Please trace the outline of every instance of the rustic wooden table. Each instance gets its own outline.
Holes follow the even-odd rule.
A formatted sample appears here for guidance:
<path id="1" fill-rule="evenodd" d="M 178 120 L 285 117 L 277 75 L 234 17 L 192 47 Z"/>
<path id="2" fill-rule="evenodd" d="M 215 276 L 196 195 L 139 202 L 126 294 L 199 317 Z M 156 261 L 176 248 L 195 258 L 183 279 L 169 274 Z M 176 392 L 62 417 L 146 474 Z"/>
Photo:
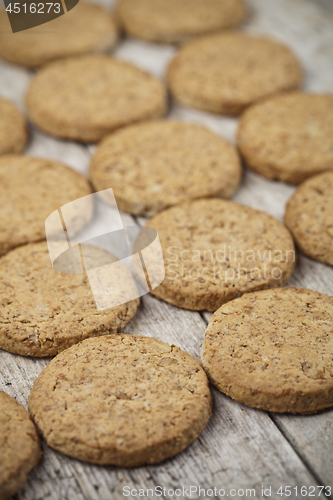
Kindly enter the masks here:
<path id="1" fill-rule="evenodd" d="M 325 411 L 313 416 L 297 416 L 273 414 L 255 410 L 239 404 L 213 389 L 214 401 L 213 415 L 206 429 L 195 443 L 182 453 L 160 465 L 130 469 L 89 465 L 66 457 L 43 444 L 43 458 L 31 474 L 25 486 L 14 498 L 18 500 L 106 500 L 123 498 L 123 488 L 154 488 L 158 485 L 169 489 L 195 487 L 225 489 L 225 494 L 237 498 L 246 497 L 246 489 L 255 488 L 256 498 L 264 498 L 262 487 L 272 487 L 271 498 L 284 498 L 276 493 L 280 486 L 298 487 L 298 496 L 293 488 L 290 498 L 309 498 L 312 491 L 299 488 L 316 486 L 315 498 L 319 497 L 317 485 L 333 486 L 333 411 Z M 305 71 L 305 89 L 310 91 L 333 92 L 333 11 L 328 0 L 249 0 L 250 17 L 243 29 L 251 33 L 269 35 L 289 44 L 301 60 Z M 182 310 L 146 295 L 142 300 L 140 310 L 124 331 L 154 337 L 178 345 L 197 358 L 210 314 Z M 246 170 L 243 183 L 233 200 L 261 209 L 282 220 L 286 201 L 295 189 L 291 186 L 266 180 Z M 34 380 L 50 360 L 19 357 L 1 350 L 0 355 L 0 387 L 25 406 Z M 57 140 L 31 128 L 31 140 L 26 153 L 60 160 L 85 174 L 94 147 Z M 116 57 L 130 61 L 162 78 L 167 64 L 174 52 L 174 47 L 149 44 L 127 38 L 119 44 L 115 52 Z M 306 287 L 333 295 L 333 269 L 300 255 L 294 275 L 290 281 L 290 285 Z M 215 116 L 178 106 L 172 102 L 168 117 L 201 123 L 233 142 L 237 123 L 236 119 Z M 0 94 L 13 100 L 24 110 L 23 97 L 32 72 L 0 62 Z M 127 224 L 143 224 L 143 220 L 124 215 Z M 162 493 L 161 498 L 172 498 L 171 492 Z M 200 498 L 207 498 L 210 492 L 202 493 Z M 198 491 L 189 498 L 199 498 Z M 214 498 L 222 498 L 223 491 Z M 103 4 L 110 5 L 110 1 L 105 0 Z M 186 492 L 180 496 L 186 498 Z"/>

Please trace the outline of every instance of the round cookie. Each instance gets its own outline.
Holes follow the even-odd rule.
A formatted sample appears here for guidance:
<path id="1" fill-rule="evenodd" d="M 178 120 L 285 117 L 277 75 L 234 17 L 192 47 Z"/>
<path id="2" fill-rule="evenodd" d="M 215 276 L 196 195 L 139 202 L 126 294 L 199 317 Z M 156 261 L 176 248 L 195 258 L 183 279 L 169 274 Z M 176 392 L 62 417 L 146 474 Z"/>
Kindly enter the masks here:
<path id="1" fill-rule="evenodd" d="M 91 193 L 90 185 L 81 174 L 62 164 L 54 161 L 26 156 L 14 155 L 4 155 L 0 159 L 0 255 L 4 255 L 12 249 L 24 244 L 45 239 L 45 221 L 51 213 L 65 204 Z M 71 230 L 77 232 L 91 219 L 93 211 L 93 205 L 90 211 L 78 213 L 74 210 L 67 222 L 71 223 Z"/>
<path id="2" fill-rule="evenodd" d="M 160 120 L 135 125 L 123 129 L 105 138 L 97 149 L 90 167 L 90 178 L 97 192 L 112 187 L 119 209 L 137 215 L 151 216 L 168 207 L 191 199 L 216 196 L 227 198 L 233 194 L 241 181 L 241 167 L 237 151 L 226 140 L 201 126 L 182 122 Z"/>
<path id="3" fill-rule="evenodd" d="M 21 153 L 25 147 L 28 140 L 28 133 L 24 117 L 22 115 L 16 107 L 11 101 L 4 99 L 0 97 L 0 155 L 12 153 Z"/>
<path id="4" fill-rule="evenodd" d="M 97 309 L 90 284 L 91 278 L 79 267 L 76 273 L 58 272 L 52 267 L 46 241 L 19 247 L 0 259 L 0 348 L 16 354 L 40 357 L 52 356 L 80 341 L 88 337 L 120 332 L 134 315 L 139 304 L 139 299 L 126 302 L 128 294 L 135 285 L 129 271 L 124 265 L 115 269 L 111 266 L 103 268 L 104 280 L 109 277 L 113 285 L 117 281 L 117 291 L 121 305 L 102 310 Z M 95 267 L 104 266 L 112 262 L 111 255 L 107 251 L 91 246 L 84 246 L 85 263 L 91 260 Z M 77 262 L 69 256 L 66 264 L 76 266 Z"/>
<path id="5" fill-rule="evenodd" d="M 82 141 L 97 141 L 117 128 L 136 122 L 161 116 L 166 111 L 166 92 L 162 83 L 154 77 L 131 64 L 103 55 L 76 57 L 52 63 L 41 69 L 32 80 L 28 89 L 26 97 L 26 103 L 29 115 L 34 124 L 49 134 L 65 138 Z"/>
<path id="6" fill-rule="evenodd" d="M 299 249 L 306 255 L 326 264 L 333 265 L 333 171 L 328 171 L 309 179 L 299 186 L 286 205 L 285 222 L 292 233 Z"/>
<path id="7" fill-rule="evenodd" d="M 221 199 L 205 199 L 191 202 L 165 210 L 149 221 L 147 225 L 153 227 L 158 233 L 163 253 L 165 268 L 165 278 L 161 285 L 153 290 L 152 294 L 174 305 L 188 309 L 215 311 L 224 303 L 248 292 L 268 288 L 274 288 L 284 285 L 291 275 L 295 265 L 295 254 L 293 240 L 287 228 L 272 216 L 252 208 Z M 154 254 L 150 266 L 154 265 Z"/>
<path id="8" fill-rule="evenodd" d="M 99 6 L 81 1 L 77 6 L 67 13 L 47 23 L 47 30 L 44 24 L 29 29 L 29 33 L 25 32 L 12 33 L 6 11 L 0 12 L 0 57 L 10 62 L 31 68 L 40 66 L 57 59 L 94 52 L 105 52 L 114 46 L 117 40 L 117 27 L 110 13 Z"/>
<path id="9" fill-rule="evenodd" d="M 155 339 L 136 335 L 109 335 L 102 337 L 89 339 L 65 351 L 52 360 L 36 380 L 29 399 L 29 409 L 38 428 L 49 446 L 65 454 L 88 462 L 129 467 L 158 463 L 182 451 L 196 439 L 206 426 L 211 413 L 212 399 L 207 378 L 199 363 L 186 352 Z"/>
<path id="10" fill-rule="evenodd" d="M 201 353 L 201 362 L 212 383 L 221 391 L 241 403 L 268 411 L 299 413 L 313 413 L 333 405 L 333 298 L 307 289 L 281 288 L 247 294 L 223 306 L 215 312 L 209 323 Z"/>
<path id="11" fill-rule="evenodd" d="M 181 104 L 214 113 L 237 115 L 247 106 L 265 97 L 276 93 L 294 89 L 300 86 L 302 78 L 302 71 L 296 58 L 289 48 L 282 44 L 270 39 L 256 37 L 234 32 L 211 35 L 188 42 L 181 48 L 169 65 L 167 74 L 168 84 L 173 95 Z"/>
<path id="12" fill-rule="evenodd" d="M 120 0 L 117 8 L 122 24 L 129 35 L 147 40 L 168 43 L 180 42 L 190 36 L 194 36 L 232 27 L 242 22 L 245 16 L 245 5 L 243 0 L 181 0 L 142 0 L 138 2 L 134 0 Z"/>
<path id="13" fill-rule="evenodd" d="M 241 117 L 239 127 L 237 141 L 240 150 L 246 162 L 251 169 L 267 178 L 297 184 L 309 177 L 325 170 L 333 168 L 333 95 L 319 95 L 294 92 L 269 99 L 250 108 Z"/>
<path id="14" fill-rule="evenodd" d="M 39 440 L 35 427 L 31 420 L 29 415 L 25 409 L 14 399 L 0 390 L 0 447 L 1 451 L 0 456 L 0 500 L 5 500 L 10 498 L 23 486 L 27 479 L 27 475 L 38 462 L 41 456 L 41 452 Z"/>

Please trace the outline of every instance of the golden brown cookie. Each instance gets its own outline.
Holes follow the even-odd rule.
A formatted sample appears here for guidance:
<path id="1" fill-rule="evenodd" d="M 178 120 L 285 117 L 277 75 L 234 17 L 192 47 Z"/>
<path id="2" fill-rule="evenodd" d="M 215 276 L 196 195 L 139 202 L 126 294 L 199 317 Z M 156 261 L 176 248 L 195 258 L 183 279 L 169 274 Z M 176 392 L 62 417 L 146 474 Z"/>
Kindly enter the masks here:
<path id="1" fill-rule="evenodd" d="M 28 140 L 28 133 L 24 117 L 22 115 L 13 103 L 6 99 L 0 98 L 0 155 L 12 153 L 21 153 L 25 147 Z"/>
<path id="2" fill-rule="evenodd" d="M 182 451 L 196 439 L 206 426 L 211 413 L 212 399 L 206 375 L 196 360 L 180 349 L 155 339 L 136 335 L 110 335 L 86 340 L 57 356 L 42 372 L 35 382 L 29 400 L 29 409 L 38 428 L 49 446 L 68 455 L 84 461 L 101 464 L 110 464 L 127 467 L 158 463 Z"/>
<path id="3" fill-rule="evenodd" d="M 120 305 L 104 310 L 97 310 L 91 286 L 91 278 L 82 272 L 80 263 L 70 256 L 67 264 L 73 268 L 72 272 L 58 272 L 52 267 L 46 242 L 42 242 L 23 246 L 12 251 L 0 259 L 0 348 L 16 354 L 40 357 L 54 355 L 80 341 L 88 337 L 120 332 L 134 315 L 139 304 L 139 298 L 128 302 L 127 294 L 135 285 L 126 266 L 106 266 L 114 261 L 108 252 L 92 246 L 85 246 L 85 262 L 91 259 L 94 268 L 103 266 L 104 284 L 108 277 L 115 288 L 114 292 L 110 288 L 110 292 L 118 294 Z"/>
<path id="4" fill-rule="evenodd" d="M 69 12 L 49 22 L 22 32 L 12 33 L 6 11 L 0 12 L 0 57 L 10 62 L 32 68 L 40 66 L 57 59 L 94 52 L 105 52 L 114 46 L 117 40 L 117 29 L 116 24 L 109 12 L 97 5 L 80 0 L 79 4 Z"/>
<path id="5" fill-rule="evenodd" d="M 154 77 L 131 64 L 103 55 L 94 55 L 68 59 L 52 63 L 41 69 L 33 79 L 27 92 L 26 99 L 27 108 L 31 119 L 39 128 L 52 135 L 82 141 L 98 141 L 104 136 L 116 129 L 134 122 L 160 117 L 166 111 L 166 92 L 162 83 Z"/>
<path id="6" fill-rule="evenodd" d="M 41 452 L 39 440 L 35 427 L 31 420 L 29 415 L 25 409 L 14 399 L 0 390 L 0 496 L 0 500 L 5 500 L 9 498 L 13 495 L 23 486 L 27 479 L 27 475 L 38 462 L 41 456 Z"/>
<path id="7" fill-rule="evenodd" d="M 248 109 L 240 119 L 237 142 L 240 150 L 246 162 L 251 169 L 267 178 L 280 180 L 294 184 L 298 184 L 307 178 L 328 169 L 333 169 L 333 95 L 319 95 L 294 92 L 269 99 Z"/>
<path id="8" fill-rule="evenodd" d="M 179 42 L 189 37 L 203 34 L 232 27 L 242 22 L 245 16 L 245 4 L 242 0 L 141 0 L 121 0 L 118 4 L 118 12 L 122 23 L 126 31 L 130 35 L 150 41 L 169 43 Z"/>
<path id="9" fill-rule="evenodd" d="M 224 303 L 248 292 L 268 288 L 274 288 L 284 285 L 291 275 L 295 265 L 295 252 L 292 238 L 286 227 L 270 215 L 243 205 L 219 199 L 206 199 L 191 202 L 165 210 L 149 221 L 147 225 L 156 229 L 162 246 L 165 268 L 165 278 L 162 284 L 153 290 L 152 294 L 174 305 L 188 309 L 215 311 Z M 151 260 L 154 265 L 154 255 Z"/>
<path id="10" fill-rule="evenodd" d="M 292 233 L 299 249 L 306 255 L 327 264 L 333 265 L 333 171 L 328 171 L 309 179 L 299 186 L 286 205 L 285 222 Z"/>
<path id="11" fill-rule="evenodd" d="M 215 312 L 209 323 L 201 353 L 201 362 L 212 383 L 220 390 L 237 401 L 253 407 L 276 412 L 311 413 L 333 406 L 333 298 L 310 290 L 299 288 L 282 288 L 247 294 L 223 306 Z"/>
<path id="12" fill-rule="evenodd" d="M 298 88 L 302 80 L 302 71 L 296 58 L 289 48 L 279 42 L 264 38 L 255 37 L 241 33 L 216 34 L 197 39 L 184 44 L 169 65 L 167 76 L 169 86 L 173 95 L 181 104 L 215 113 L 237 115 L 247 106 L 267 96 L 281 92 Z"/>
<path id="13" fill-rule="evenodd" d="M 140 124 L 125 128 L 105 138 L 97 149 L 90 167 L 90 178 L 97 192 L 112 187 L 119 209 L 138 215 L 151 216 L 168 207 L 191 199 L 216 196 L 227 198 L 233 194 L 241 181 L 241 168 L 237 151 L 226 140 L 201 126 L 183 122 L 159 120 Z"/>
<path id="14" fill-rule="evenodd" d="M 39 241 L 45 238 L 45 220 L 51 213 L 65 204 L 91 193 L 90 185 L 81 174 L 62 164 L 54 161 L 26 156 L 14 155 L 5 155 L 0 158 L 0 255 L 3 255 L 15 247 L 31 242 Z M 75 209 L 68 220 L 73 230 L 79 231 L 91 218 L 94 207 L 87 204 L 87 211 L 78 213 Z"/>

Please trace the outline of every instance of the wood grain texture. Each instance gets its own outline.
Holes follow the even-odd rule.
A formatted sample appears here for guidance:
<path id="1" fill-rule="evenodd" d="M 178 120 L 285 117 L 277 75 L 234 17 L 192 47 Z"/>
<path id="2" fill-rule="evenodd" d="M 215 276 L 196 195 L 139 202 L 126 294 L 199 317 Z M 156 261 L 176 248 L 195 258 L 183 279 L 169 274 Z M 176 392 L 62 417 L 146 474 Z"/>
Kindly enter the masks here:
<path id="1" fill-rule="evenodd" d="M 175 458 L 157 466 L 127 469 L 89 465 L 64 456 L 43 445 L 44 452 L 43 459 L 30 475 L 26 486 L 15 496 L 15 500 L 106 500 L 123 498 L 122 489 L 126 485 L 136 488 L 153 488 L 157 485 L 170 488 L 197 486 L 213 488 L 256 488 L 256 498 L 262 498 L 261 485 L 271 486 L 274 492 L 281 485 L 297 486 L 322 484 L 333 485 L 333 410 L 310 416 L 272 415 L 240 405 L 213 389 L 214 401 L 213 415 L 206 429 L 195 443 Z M 333 91 L 333 21 L 312 2 L 305 0 L 250 0 L 250 17 L 244 28 L 247 32 L 267 34 L 283 41 L 291 46 L 300 58 L 305 69 L 305 88 L 314 91 Z M 210 314 L 201 314 L 176 308 L 151 296 L 144 296 L 137 315 L 124 331 L 154 337 L 179 346 L 197 358 Z M 295 188 L 281 183 L 268 181 L 246 170 L 241 188 L 234 197 L 235 201 L 263 210 L 282 220 L 285 203 Z M 25 358 L 0 351 L 0 387 L 25 405 L 34 381 L 49 360 Z M 93 147 L 57 140 L 31 128 L 31 140 L 26 153 L 62 161 L 86 175 Z M 116 56 L 134 63 L 162 78 L 167 64 L 175 51 L 174 47 L 150 44 L 129 39 L 122 42 L 115 50 Z M 333 269 L 301 255 L 290 285 L 303 286 L 333 295 Z M 169 117 L 203 124 L 234 143 L 237 119 L 216 116 L 171 104 Z M 23 95 L 31 75 L 28 71 L 0 62 L 0 95 L 13 99 L 24 111 Z M 123 224 L 144 224 L 144 219 L 135 219 L 123 213 Z M 199 498 L 197 493 L 190 498 Z M 172 498 L 166 494 L 161 498 Z"/>

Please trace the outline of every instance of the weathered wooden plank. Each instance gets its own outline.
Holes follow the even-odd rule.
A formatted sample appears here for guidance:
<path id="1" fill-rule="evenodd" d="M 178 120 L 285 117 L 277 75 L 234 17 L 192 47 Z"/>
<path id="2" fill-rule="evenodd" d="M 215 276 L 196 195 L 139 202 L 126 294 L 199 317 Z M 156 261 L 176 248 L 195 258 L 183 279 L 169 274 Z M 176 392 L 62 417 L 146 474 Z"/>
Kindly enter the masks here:
<path id="1" fill-rule="evenodd" d="M 33 156 L 52 159 L 53 160 L 62 162 L 85 175 L 86 175 L 89 161 L 89 155 L 86 148 L 78 144 L 54 138 L 39 131 L 31 127 L 31 136 L 29 144 L 25 153 Z M 58 189 L 62 189 L 60 185 Z"/>
<path id="2" fill-rule="evenodd" d="M 31 76 L 30 72 L 23 69 L 7 63 L 4 61 L 0 60 L 0 96 L 11 100 L 18 106 L 21 111 L 24 111 L 24 96 L 25 90 L 30 80 Z"/>

